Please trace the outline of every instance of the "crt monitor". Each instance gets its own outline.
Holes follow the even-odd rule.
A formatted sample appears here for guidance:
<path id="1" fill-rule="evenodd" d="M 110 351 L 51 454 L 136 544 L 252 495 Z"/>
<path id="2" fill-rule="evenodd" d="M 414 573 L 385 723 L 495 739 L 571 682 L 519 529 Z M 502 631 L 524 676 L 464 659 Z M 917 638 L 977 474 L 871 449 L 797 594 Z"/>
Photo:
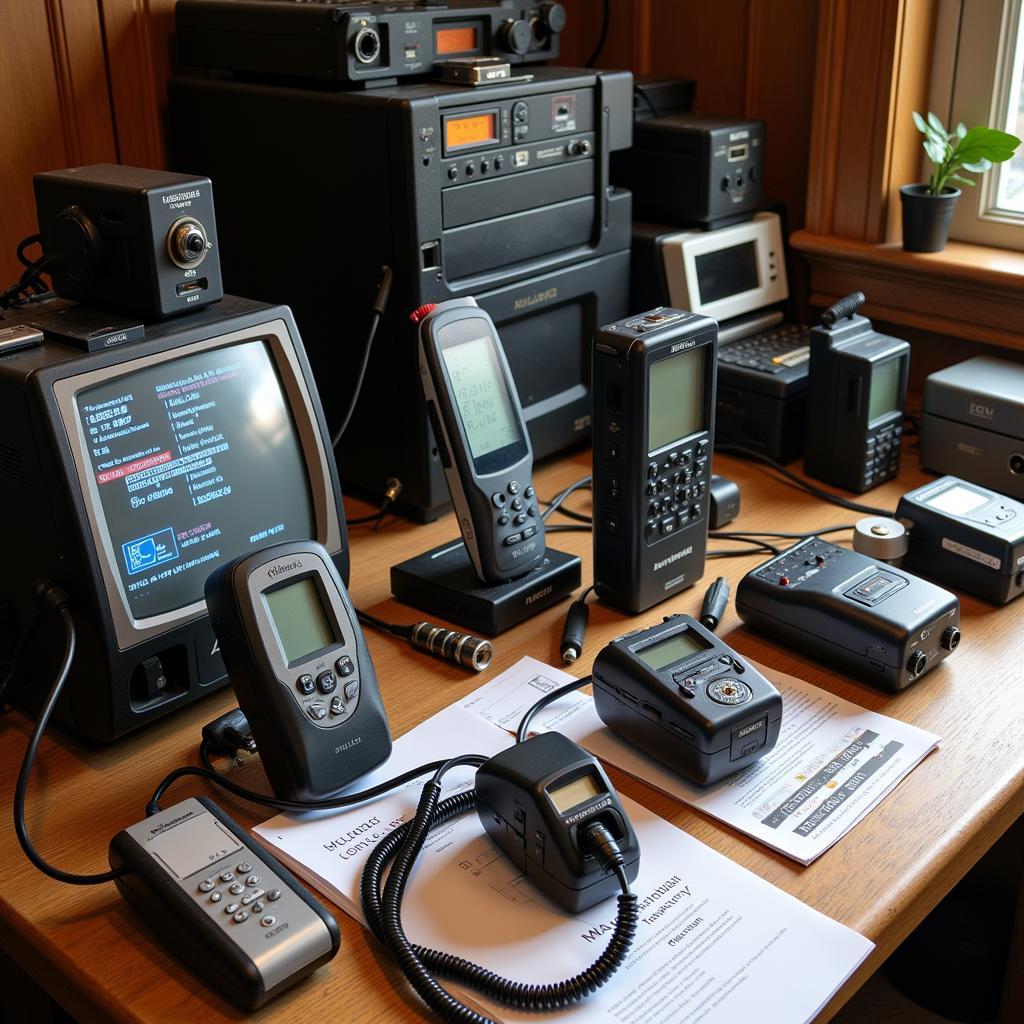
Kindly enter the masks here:
<path id="1" fill-rule="evenodd" d="M 234 299 L 168 324 L 148 328 L 146 341 L 105 352 L 84 353 L 50 341 L 0 361 L 0 416 L 5 444 L 15 451 L 9 465 L 0 458 L 0 477 L 16 462 L 22 476 L 16 501 L 5 501 L 0 516 L 16 569 L 0 582 L 0 608 L 8 642 L 25 635 L 35 614 L 30 595 L 31 581 L 44 575 L 68 590 L 80 628 L 79 654 L 57 717 L 92 738 L 111 739 L 227 682 L 203 596 L 205 579 L 219 563 L 272 543 L 315 538 L 327 547 L 347 580 L 347 549 L 339 484 L 318 397 L 290 310 Z M 11 692 L 32 706 L 47 683 L 46 659 L 30 655 Z"/>

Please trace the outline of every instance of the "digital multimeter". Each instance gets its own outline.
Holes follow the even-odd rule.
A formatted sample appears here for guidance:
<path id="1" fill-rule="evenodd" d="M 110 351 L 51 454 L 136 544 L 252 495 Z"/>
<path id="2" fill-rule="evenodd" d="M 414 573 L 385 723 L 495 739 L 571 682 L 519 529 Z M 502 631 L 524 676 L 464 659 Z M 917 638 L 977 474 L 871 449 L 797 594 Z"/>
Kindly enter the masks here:
<path id="1" fill-rule="evenodd" d="M 420 374 L 429 417 L 467 553 L 479 578 L 486 583 L 500 583 L 526 574 L 542 562 L 545 550 L 544 528 L 532 479 L 532 447 L 512 375 L 491 317 L 470 298 L 442 301 L 419 321 Z"/>
<path id="2" fill-rule="evenodd" d="M 567 911 L 576 914 L 622 891 L 616 875 L 606 870 L 595 855 L 595 838 L 588 832 L 592 826 L 603 826 L 620 848 L 626 880 L 633 881 L 639 870 L 640 852 L 637 837 L 614 788 L 598 760 L 559 732 L 538 734 L 488 759 L 477 771 L 475 784 L 478 816 L 489 837 L 538 888 Z"/>
<path id="3" fill-rule="evenodd" d="M 699 784 L 711 784 L 761 758 L 775 746 L 781 726 L 783 700 L 778 690 L 755 668 L 699 622 L 687 615 L 672 615 L 656 626 L 635 631 L 614 640 L 599 653 L 593 665 L 593 687 L 596 712 L 611 730 L 688 779 Z"/>
<path id="4" fill-rule="evenodd" d="M 1024 503 L 953 476 L 946 476 L 902 495 L 895 517 L 909 525 L 909 546 L 904 565 L 957 590 L 966 592 L 997 604 L 1006 603 L 1024 593 Z"/>
<path id="5" fill-rule="evenodd" d="M 947 658 L 960 644 L 960 605 L 956 595 L 914 575 L 855 551 L 840 548 L 816 536 L 799 543 L 745 575 L 737 588 L 735 606 L 742 620 L 776 640 L 814 654 L 831 667 L 844 669 L 885 690 L 900 691 Z"/>
<path id="6" fill-rule="evenodd" d="M 120 893 L 167 942 L 168 946 L 213 988 L 244 1009 L 255 1009 L 334 957 L 340 945 L 339 929 L 335 920 L 276 859 L 254 841 L 207 797 L 189 798 L 118 833 L 109 844 L 110 867 L 129 869 L 115 880 Z"/>
<path id="7" fill-rule="evenodd" d="M 906 397 L 910 351 L 909 342 L 876 332 L 870 320 L 856 312 L 866 299 L 859 291 L 823 311 L 821 323 L 810 331 L 804 468 L 808 476 L 860 493 L 898 475 L 903 415 Z"/>
<path id="8" fill-rule="evenodd" d="M 707 541 L 710 469 L 715 401 L 717 324 L 710 318 L 667 307 L 659 307 L 601 328 L 593 339 L 593 514 L 594 588 L 601 600 L 636 614 L 696 583 L 703 574 Z"/>
<path id="9" fill-rule="evenodd" d="M 278 798 L 308 802 L 329 796 L 388 759 L 391 751 L 391 736 L 375 673 L 354 609 L 329 553 L 315 541 L 283 543 L 233 560 L 214 571 L 206 582 L 206 601 L 232 686 L 251 729 L 271 787 Z"/>

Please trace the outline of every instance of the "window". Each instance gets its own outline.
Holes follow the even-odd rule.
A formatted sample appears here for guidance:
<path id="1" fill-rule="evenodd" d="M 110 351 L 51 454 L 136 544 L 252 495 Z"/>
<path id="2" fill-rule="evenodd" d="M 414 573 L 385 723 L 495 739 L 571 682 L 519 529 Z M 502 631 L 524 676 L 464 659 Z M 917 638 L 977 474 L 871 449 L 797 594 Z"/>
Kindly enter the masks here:
<path id="1" fill-rule="evenodd" d="M 1024 92 L 1021 75 L 1024 68 L 1024 2 L 1020 0 L 940 0 L 935 40 L 930 106 L 949 126 L 961 121 L 969 126 L 980 123 L 992 124 L 1024 138 Z M 951 237 L 964 241 L 1024 250 L 1024 155 L 1019 151 L 1011 161 L 998 165 L 980 178 L 975 188 L 966 187 L 954 215 Z M 926 180 L 932 166 L 923 160 L 921 180 Z"/>

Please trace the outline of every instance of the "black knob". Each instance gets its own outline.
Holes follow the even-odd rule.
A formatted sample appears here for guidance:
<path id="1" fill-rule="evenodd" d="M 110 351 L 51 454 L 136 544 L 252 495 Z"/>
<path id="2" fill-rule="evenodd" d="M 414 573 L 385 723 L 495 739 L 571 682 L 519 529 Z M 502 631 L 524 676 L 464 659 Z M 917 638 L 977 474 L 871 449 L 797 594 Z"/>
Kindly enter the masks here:
<path id="1" fill-rule="evenodd" d="M 557 34 L 563 32 L 566 26 L 567 20 L 567 14 L 564 6 L 560 3 L 548 3 L 543 5 L 542 10 L 542 16 L 546 22 L 548 27 L 551 32 Z"/>
<path id="2" fill-rule="evenodd" d="M 949 626 L 942 635 L 940 643 L 943 648 L 951 652 L 955 650 L 959 645 L 961 638 L 961 630 L 956 626 Z"/>
<path id="3" fill-rule="evenodd" d="M 1020 453 L 1014 453 L 1009 456 L 1008 464 L 1010 471 L 1016 475 L 1024 474 L 1024 454 Z"/>
<path id="4" fill-rule="evenodd" d="M 72 206 L 61 211 L 50 229 L 45 248 L 47 257 L 56 257 L 55 269 L 78 283 L 85 283 L 93 279 L 99 270 L 103 251 L 102 236 L 88 215 L 78 207 Z"/>
<path id="5" fill-rule="evenodd" d="M 204 227 L 198 220 L 187 217 L 179 220 L 171 228 L 167 237 L 168 254 L 175 264 L 186 269 L 198 265 L 205 257 L 210 246 Z"/>
<path id="6" fill-rule="evenodd" d="M 581 140 L 576 140 L 569 144 L 569 151 L 571 155 L 578 156 L 586 156 L 590 155 L 592 148 L 591 142 L 585 138 Z"/>
<path id="7" fill-rule="evenodd" d="M 509 53 L 520 56 L 525 55 L 529 50 L 532 37 L 532 31 L 528 22 L 523 19 L 510 19 L 502 24 L 498 32 L 500 46 Z"/>
<path id="8" fill-rule="evenodd" d="M 907 664 L 907 671 L 916 676 L 924 670 L 927 660 L 926 654 L 919 650 L 915 650 L 911 655 Z"/>

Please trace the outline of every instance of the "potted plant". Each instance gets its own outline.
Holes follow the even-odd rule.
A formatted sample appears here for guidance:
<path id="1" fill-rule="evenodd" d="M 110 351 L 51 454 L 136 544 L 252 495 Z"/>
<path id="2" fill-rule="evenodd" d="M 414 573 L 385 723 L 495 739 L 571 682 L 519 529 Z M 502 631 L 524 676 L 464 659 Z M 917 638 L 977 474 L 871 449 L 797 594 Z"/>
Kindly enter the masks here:
<path id="1" fill-rule="evenodd" d="M 947 132 L 940 119 L 930 111 L 926 119 L 914 111 L 913 116 L 915 126 L 924 134 L 923 149 L 935 168 L 927 184 L 904 185 L 900 190 L 903 225 L 903 246 L 905 250 L 919 252 L 937 252 L 945 248 L 954 207 L 962 191 L 956 185 L 975 186 L 975 181 L 961 172 L 984 173 L 995 163 L 1006 161 L 1012 157 L 1021 140 L 1014 135 L 982 125 L 977 125 L 969 129 L 959 122 L 953 132 Z"/>

